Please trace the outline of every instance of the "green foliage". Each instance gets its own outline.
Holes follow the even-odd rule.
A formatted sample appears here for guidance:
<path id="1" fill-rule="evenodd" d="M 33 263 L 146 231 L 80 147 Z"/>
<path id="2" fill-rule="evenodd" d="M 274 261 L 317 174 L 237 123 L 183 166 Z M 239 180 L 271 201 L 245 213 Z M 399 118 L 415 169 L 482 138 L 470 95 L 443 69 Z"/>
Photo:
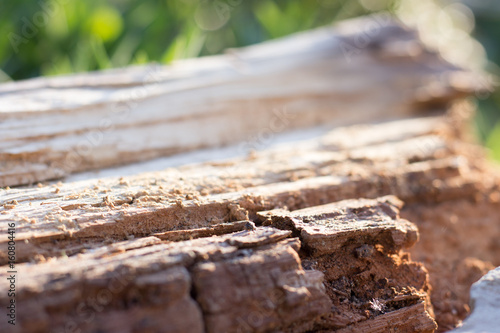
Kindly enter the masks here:
<path id="1" fill-rule="evenodd" d="M 500 62 L 500 10 L 497 5 L 495 9 L 491 9 L 479 8 L 475 10 L 476 22 L 475 36 L 486 49 L 488 57 L 491 62 L 490 67 L 488 70 L 497 76 L 497 82 L 500 75 L 500 70 L 498 66 Z M 500 162 L 500 91 L 497 89 L 487 98 L 480 100 L 478 104 L 480 112 L 477 117 L 477 125 L 480 138 L 491 151 L 491 156 Z"/>
<path id="2" fill-rule="evenodd" d="M 493 158 L 499 161 L 500 161 L 500 122 L 497 122 L 496 126 L 493 129 L 488 136 L 488 138 L 486 142 L 486 145 L 490 150 Z"/>
<path id="3" fill-rule="evenodd" d="M 367 12 L 356 2 L 345 0 L 300 1 L 268 0 L 247 1 L 239 0 L 108 0 L 72 0 L 16 0 L 0 4 L 0 54 L 0 65 L 6 76 L 15 80 L 44 75 L 52 75 L 95 70 L 154 61 L 164 63 L 177 59 L 220 53 L 226 48 L 242 46 L 327 24 L 337 19 L 359 16 Z"/>

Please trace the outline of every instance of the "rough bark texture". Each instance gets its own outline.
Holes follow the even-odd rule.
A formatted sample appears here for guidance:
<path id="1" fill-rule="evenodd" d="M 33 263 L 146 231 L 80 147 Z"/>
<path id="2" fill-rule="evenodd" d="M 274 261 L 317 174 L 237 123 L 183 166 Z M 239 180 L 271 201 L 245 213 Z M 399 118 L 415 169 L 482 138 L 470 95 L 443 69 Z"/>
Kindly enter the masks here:
<path id="1" fill-rule="evenodd" d="M 418 231 L 414 225 L 399 218 L 399 209 L 403 204 L 394 197 L 385 197 L 375 200 L 350 200 L 289 212 L 278 210 L 258 213 L 263 224 L 282 229 L 289 229 L 302 240 L 302 262 L 304 267 L 324 272 L 326 291 L 333 303 L 333 312 L 323 317 L 316 330 L 338 329 L 361 332 L 373 326 L 373 330 L 382 332 L 391 329 L 401 329 L 414 332 L 434 332 L 436 325 L 430 314 L 433 314 L 427 294 L 429 288 L 427 272 L 422 265 L 411 262 L 408 255 L 399 251 L 403 248 L 409 248 L 418 240 Z M 390 320 L 373 320 L 373 318 L 385 314 Z M 422 307 L 411 307 L 416 304 L 422 304 Z M 393 327 L 392 322 L 400 323 Z"/>
<path id="2" fill-rule="evenodd" d="M 369 332 L 429 332 L 454 328 L 471 310 L 467 307 L 469 286 L 494 265 L 500 265 L 500 174 L 486 163 L 481 149 L 469 143 L 464 125 L 472 112 L 469 103 L 453 101 L 472 90 L 456 77 L 469 74 L 442 62 L 435 53 L 427 51 L 411 32 L 387 20 L 365 49 L 354 53 L 350 63 L 339 65 L 340 47 L 366 32 L 351 27 L 367 21 L 358 21 L 333 31 L 322 30 L 235 52 L 242 60 L 229 55 L 196 61 L 188 71 L 185 63 L 169 69 L 163 68 L 160 82 L 145 78 L 143 68 L 62 78 L 34 80 L 0 87 L 2 129 L 0 184 L 19 185 L 86 169 L 125 163 L 198 147 L 223 144 L 265 133 L 274 124 L 270 106 L 287 104 L 292 114 L 288 128 L 305 128 L 322 123 L 343 125 L 361 121 L 366 124 L 331 128 L 306 139 L 289 142 L 239 157 L 126 176 L 0 189 L 0 290 L 8 289 L 8 223 L 15 223 L 18 321 L 17 332 L 75 331 L 90 332 Z M 101 114 L 104 118 L 121 90 L 139 86 L 144 82 L 155 88 L 136 102 L 130 118 L 115 120 L 111 130 L 121 145 L 105 140 L 72 168 L 56 171 L 89 128 Z M 65 87 L 60 108 L 47 100 Z M 102 89 L 110 99 L 88 96 Z M 188 141 L 170 139 L 181 134 L 190 133 Z M 9 300 L 6 293 L 0 294 L 2 308 Z M 177 134 L 168 130 L 182 122 Z M 1 332 L 13 328 L 2 321 Z M 196 131 L 202 125 L 216 132 Z M 164 112 L 163 105 L 172 105 L 172 112 Z M 420 52 L 397 52 L 399 47 Z M 134 138 L 136 147 L 124 139 Z M 27 103 L 15 104 L 22 97 Z M 246 106 L 257 113 L 246 113 Z M 227 125 L 236 118 L 238 125 Z"/>
<path id="3" fill-rule="evenodd" d="M 254 332 L 277 331 L 301 332 L 344 328 L 351 331 L 363 331 L 366 324 L 382 328 L 401 327 L 416 332 L 432 332 L 436 327 L 426 292 L 429 288 L 426 270 L 419 264 L 412 263 L 407 256 L 399 253 L 400 247 L 413 245 L 417 236 L 416 227 L 398 219 L 397 199 L 389 197 L 374 201 L 368 200 L 342 202 L 292 214 L 326 229 L 323 239 L 312 239 L 303 235 L 298 238 L 289 238 L 293 232 L 269 227 L 254 227 L 251 222 L 245 222 L 251 229 L 225 235 L 200 238 L 195 240 L 176 242 L 162 241 L 154 236 L 117 243 L 73 256 L 31 265 L 21 264 L 16 266 L 22 277 L 17 286 L 17 308 L 20 315 L 16 326 L 17 332 L 62 331 L 67 327 L 77 327 L 83 331 L 120 332 L 160 331 L 165 332 Z M 388 316 L 401 324 L 394 325 L 371 319 L 381 315 Z M 325 241 L 337 244 L 320 252 L 312 250 L 316 244 L 322 247 Z M 356 227 L 356 220 L 370 221 L 370 227 Z M 4 278 L 0 283 L 2 289 L 8 289 L 9 282 Z M 351 238 L 350 242 L 334 242 L 339 239 Z M 351 230 L 344 228 L 346 223 L 355 227 Z M 322 212 L 329 212 L 327 220 Z M 271 211 L 265 215 L 275 217 Z M 3 294 L 0 301 L 7 302 Z M 413 318 L 405 323 L 405 317 Z"/>
<path id="4" fill-rule="evenodd" d="M 123 332 L 161 331 L 170 332 L 217 332 L 234 330 L 245 325 L 252 325 L 247 317 L 252 311 L 252 303 L 261 306 L 274 295 L 281 297 L 271 312 L 267 310 L 265 323 L 255 324 L 257 330 L 282 329 L 309 321 L 330 309 L 330 301 L 323 291 L 322 274 L 318 272 L 308 273 L 302 270 L 296 251 L 300 244 L 294 239 L 279 242 L 288 236 L 289 232 L 266 228 L 251 230 L 219 238 L 175 243 L 164 243 L 154 237 L 119 243 L 100 250 L 61 260 L 48 262 L 34 266 L 20 265 L 17 269 L 23 272 L 23 278 L 18 286 L 18 311 L 27 315 L 21 319 L 16 327 L 19 332 L 62 330 L 68 325 L 88 331 Z M 305 309 L 293 311 L 293 306 L 301 302 L 306 302 L 310 305 Z M 279 315 L 287 312 L 288 317 Z M 5 288 L 7 281 L 2 281 Z"/>

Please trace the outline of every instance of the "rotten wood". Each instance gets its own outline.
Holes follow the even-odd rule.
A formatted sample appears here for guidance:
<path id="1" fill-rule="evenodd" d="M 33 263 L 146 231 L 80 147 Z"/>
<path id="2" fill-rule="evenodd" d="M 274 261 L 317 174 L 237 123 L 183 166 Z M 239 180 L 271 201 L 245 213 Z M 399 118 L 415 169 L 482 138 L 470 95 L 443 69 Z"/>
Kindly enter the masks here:
<path id="1" fill-rule="evenodd" d="M 0 186 L 25 184 L 64 176 L 79 171 L 118 165 L 202 147 L 212 147 L 245 140 L 277 124 L 276 106 L 288 123 L 272 133 L 325 125 L 315 136 L 275 146 L 243 156 L 132 175 L 0 189 L 0 248 L 6 249 L 8 222 L 16 224 L 16 267 L 21 277 L 18 281 L 18 333 L 72 330 L 114 332 L 160 331 L 173 332 L 309 332 L 384 332 L 388 331 L 429 332 L 454 328 L 468 313 L 468 287 L 500 259 L 500 174 L 485 161 L 483 151 L 469 142 L 465 125 L 472 109 L 468 103 L 455 101 L 476 89 L 469 73 L 446 63 L 422 45 L 413 32 L 392 21 L 372 17 L 230 52 L 226 55 L 183 62 L 169 67 L 140 67 L 65 77 L 37 79 L 0 86 Z M 362 22 L 380 23 L 379 35 L 373 36 L 367 46 L 347 59 L 341 48 L 365 33 Z M 86 154 L 78 154 L 82 142 L 100 131 L 103 139 Z M 9 288 L 4 269 L 0 274 L 0 289 Z M 7 253 L 0 251 L 0 264 L 6 269 Z M 103 131 L 101 119 L 110 119 L 110 125 Z M 253 147 L 247 140 L 240 154 Z M 8 301 L 6 293 L 1 293 L 0 304 Z"/>
<path id="2" fill-rule="evenodd" d="M 398 219 L 398 208 L 402 207 L 403 203 L 394 197 L 383 197 L 374 202 L 367 199 L 351 200 L 289 212 L 281 210 L 257 213 L 261 220 L 265 220 L 263 224 L 291 230 L 295 233 L 299 234 L 305 248 L 314 256 L 319 256 L 331 253 L 348 245 L 355 244 L 361 246 L 354 251 L 359 258 L 371 257 L 375 249 L 367 244 L 373 239 L 385 239 L 385 251 L 396 252 L 403 248 L 409 248 L 415 244 L 418 238 L 418 229 L 408 221 Z"/>
<path id="3" fill-rule="evenodd" d="M 86 331 L 100 330 L 104 332 L 128 332 L 148 330 L 170 332 L 257 332 L 281 330 L 295 332 L 358 327 L 365 327 L 364 321 L 383 315 L 402 322 L 407 315 L 414 318 L 406 327 L 416 332 L 432 332 L 436 327 L 426 308 L 430 308 L 427 298 L 427 275 L 421 266 L 398 254 L 401 246 L 411 246 L 413 241 L 401 243 L 401 239 L 414 239 L 416 230 L 406 222 L 400 223 L 394 197 L 375 200 L 352 201 L 314 208 L 314 212 L 320 212 L 320 218 L 309 210 L 293 213 L 327 229 L 329 238 L 333 241 L 342 234 L 346 237 L 352 237 L 361 243 L 342 244 L 319 253 L 309 249 L 325 240 L 303 237 L 286 239 L 293 232 L 269 227 L 260 227 L 229 234 L 209 237 L 185 231 L 190 237 L 204 236 L 193 240 L 177 242 L 165 241 L 151 237 L 117 243 L 66 258 L 41 262 L 36 265 L 21 264 L 16 267 L 23 275 L 17 286 L 17 306 L 19 313 L 31 313 L 29 317 L 20 316 L 16 329 L 20 332 L 30 332 L 51 330 L 58 331 L 70 326 Z M 340 226 L 353 219 L 370 220 L 374 228 L 356 228 L 356 235 Z M 369 294 L 367 284 L 380 283 L 377 294 Z M 326 210 L 336 222 L 325 226 L 323 214 Z M 359 246 L 373 249 L 359 256 Z M 364 266 L 364 271 L 350 276 L 348 270 L 358 270 Z M 348 217 L 337 214 L 346 207 L 349 211 Z M 2 279 L 0 288 L 8 288 L 8 280 Z M 376 300 L 385 304 L 379 309 L 371 302 Z M 223 227 L 215 230 L 233 231 Z"/>
<path id="4" fill-rule="evenodd" d="M 444 115 L 338 128 L 312 139 L 257 152 L 247 157 L 187 166 L 131 176 L 3 190 L 0 195 L 4 203 L 0 215 L 2 238 L 6 234 L 7 222 L 16 221 L 17 257 L 23 268 L 61 264 L 66 260 L 78 257 L 82 264 L 89 252 L 102 257 L 113 256 L 161 245 L 202 237 L 217 248 L 217 238 L 231 232 L 252 232 L 253 222 L 258 226 L 267 225 L 291 231 L 300 240 L 299 263 L 308 271 L 316 271 L 325 275 L 323 282 L 329 300 L 336 309 L 290 326 L 296 331 L 313 329 L 362 331 L 367 328 L 384 330 L 388 327 L 410 328 L 414 331 L 433 331 L 435 323 L 430 320 L 434 315 L 441 328 L 449 327 L 466 313 L 461 310 L 451 318 L 446 293 L 453 292 L 460 296 L 455 306 L 467 304 L 468 290 L 463 287 L 471 284 L 482 264 L 462 264 L 460 256 L 448 255 L 433 263 L 427 259 L 438 248 L 456 246 L 456 241 L 425 222 L 432 219 L 448 233 L 463 237 L 459 228 L 443 223 L 452 211 L 468 210 L 463 219 L 477 230 L 487 230 L 489 223 L 475 218 L 486 206 L 491 218 L 495 216 L 495 199 L 500 188 L 498 178 L 487 166 L 477 149 L 464 141 L 460 125 L 468 108 L 467 104 L 458 104 Z M 396 199 L 372 201 L 354 200 L 321 207 L 306 208 L 346 199 L 378 197 L 392 193 L 407 203 L 402 216 L 416 223 L 425 236 L 410 252 L 430 269 L 431 275 L 419 264 L 411 261 L 400 249 L 415 244 L 416 226 L 400 218 L 397 212 L 402 204 Z M 474 237 L 463 243 L 464 250 L 492 248 L 499 233 L 489 228 L 478 243 Z M 210 323 L 219 330 L 236 324 L 210 309 Z M 91 325 L 103 325 L 110 331 L 116 329 L 102 324 L 106 320 L 113 322 L 122 316 L 121 309 L 111 315 L 106 313 Z M 126 316 L 132 321 L 163 315 L 155 310 L 137 310 L 137 315 Z M 250 249 L 254 247 L 232 234 L 231 246 Z M 454 272 L 456 265 L 465 277 L 457 280 L 444 280 Z M 314 225 L 299 216 L 319 212 Z M 494 253 L 490 257 L 468 250 L 470 254 L 494 262 Z M 251 331 L 248 321 L 257 320 L 246 318 L 241 324 Z M 332 216 L 334 223 L 324 222 L 324 216 Z M 443 246 L 429 245 L 428 239 Z M 265 216 L 270 209 L 274 219 Z M 8 261 L 2 252 L 2 264 Z M 267 243 L 277 242 L 269 236 Z M 437 289 L 432 292 L 429 282 Z M 369 209 L 356 209 L 368 205 Z M 1 246 L 7 245 L 4 237 Z"/>
<path id="5" fill-rule="evenodd" d="M 81 249 L 111 239 L 122 240 L 132 236 L 139 237 L 168 231 L 210 227 L 219 223 L 247 220 L 259 211 L 285 206 L 292 210 L 352 198 L 366 197 L 371 198 L 392 194 L 407 202 L 424 201 L 436 202 L 449 200 L 455 197 L 474 197 L 478 186 L 489 186 L 477 181 L 477 173 L 471 171 L 473 162 L 455 152 L 459 143 L 450 131 L 451 124 L 441 117 L 435 117 L 359 126 L 334 130 L 313 140 L 260 152 L 253 156 L 229 160 L 223 163 L 208 163 L 123 178 L 111 178 L 3 191 L 0 221 L 13 221 L 17 223 L 16 236 L 19 241 L 18 260 L 26 261 L 36 253 L 52 256 L 68 248 L 68 241 Z M 7 223 L 0 224 L 0 244 L 5 244 Z M 407 132 L 407 126 L 420 129 Z M 384 133 L 380 139 L 376 133 Z M 356 141 L 364 146 L 358 148 Z M 0 260 L 6 262 L 5 254 Z"/>
<path id="6" fill-rule="evenodd" d="M 360 332 L 366 331 L 381 332 L 402 328 L 410 332 L 433 332 L 437 326 L 432 318 L 433 312 L 427 292 L 430 290 L 427 274 L 422 265 L 412 262 L 407 255 L 402 253 L 400 249 L 413 247 L 418 238 L 418 232 L 415 225 L 399 217 L 399 210 L 403 203 L 391 195 L 373 200 L 350 200 L 288 212 L 282 209 L 257 213 L 264 224 L 291 231 L 300 238 L 302 246 L 302 266 L 325 273 L 325 289 L 333 303 L 333 311 L 322 319 L 315 329 L 329 331 L 334 330 Z"/>
<path id="7" fill-rule="evenodd" d="M 260 228 L 253 231 L 243 231 L 238 234 L 215 238 L 173 243 L 151 242 L 148 246 L 133 240 L 118 245 L 123 250 L 116 253 L 116 246 L 110 251 L 90 252 L 62 260 L 50 261 L 36 265 L 19 265 L 18 270 L 23 272 L 23 279 L 17 284 L 17 306 L 20 316 L 13 332 L 63 331 L 69 327 L 85 331 L 128 332 L 160 331 L 165 332 L 219 332 L 279 329 L 307 324 L 330 309 L 330 301 L 323 290 L 321 272 L 305 272 L 301 267 L 297 252 L 300 243 L 295 239 L 284 240 L 290 232 L 267 228 Z M 258 311 L 266 319 L 255 323 L 252 311 Z M 302 302 L 308 302 L 307 310 L 294 307 Z M 277 300 L 271 309 L 267 305 L 272 296 Z M 2 279 L 1 288 L 7 287 L 8 280 Z M 241 243 L 231 242 L 235 237 L 240 237 Z M 8 328 L 2 320 L 2 332 Z"/>

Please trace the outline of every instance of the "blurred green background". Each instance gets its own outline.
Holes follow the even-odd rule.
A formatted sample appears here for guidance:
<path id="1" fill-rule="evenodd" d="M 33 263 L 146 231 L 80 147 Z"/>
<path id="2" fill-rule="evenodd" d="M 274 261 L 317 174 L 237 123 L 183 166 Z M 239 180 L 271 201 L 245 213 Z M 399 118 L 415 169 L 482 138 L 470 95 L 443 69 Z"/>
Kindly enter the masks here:
<path id="1" fill-rule="evenodd" d="M 380 10 L 396 11 L 402 0 L 256 0 L 252 1 L 234 0 L 18 0 L 0 2 L 0 81 L 16 80 L 34 77 L 95 70 L 151 62 L 168 63 L 172 60 L 220 53 L 226 48 L 247 45 L 324 25 L 340 20 L 367 14 Z M 493 0 L 465 1 L 475 15 L 475 28 L 472 33 L 482 44 L 490 61 L 486 69 L 495 74 L 500 63 L 500 5 Z M 479 139 L 490 149 L 494 158 L 500 160 L 500 94 L 496 91 L 477 99 L 480 111 L 475 120 Z M 443 6 L 454 1 L 433 1 Z"/>

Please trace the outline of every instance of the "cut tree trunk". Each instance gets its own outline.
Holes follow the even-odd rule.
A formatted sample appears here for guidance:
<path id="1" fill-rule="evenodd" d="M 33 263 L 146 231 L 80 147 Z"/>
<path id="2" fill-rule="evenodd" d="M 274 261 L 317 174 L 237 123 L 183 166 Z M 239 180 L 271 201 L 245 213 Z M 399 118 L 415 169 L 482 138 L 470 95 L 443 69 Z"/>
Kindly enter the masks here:
<path id="1" fill-rule="evenodd" d="M 16 270 L 16 326 L 0 321 L 1 332 L 98 332 L 389 332 L 427 332 L 451 330 L 468 314 L 468 292 L 472 283 L 493 266 L 500 265 L 500 173 L 486 162 L 483 151 L 469 142 L 467 124 L 473 107 L 460 98 L 478 88 L 457 79 L 473 75 L 443 62 L 419 42 L 414 33 L 394 22 L 371 17 L 329 29 L 306 33 L 213 58 L 195 60 L 160 69 L 157 83 L 146 77 L 147 68 L 136 68 L 50 79 L 39 79 L 0 86 L 3 138 L 1 184 L 17 185 L 57 177 L 79 171 L 122 164 L 204 146 L 228 144 L 253 148 L 253 138 L 265 135 L 280 137 L 282 131 L 328 124 L 307 137 L 275 145 L 243 156 L 120 177 L 121 169 L 114 169 L 115 177 L 0 189 L 0 265 L 0 290 L 10 289 L 9 270 Z M 111 110 L 116 97 L 136 87 L 152 85 L 140 99 L 135 101 L 129 118 L 110 118 L 113 124 L 77 167 L 56 171 L 82 140 Z M 351 28 L 365 22 L 384 22 L 369 44 L 345 59 L 344 47 L 367 32 Z M 274 129 L 272 107 L 289 110 L 290 122 L 282 129 Z M 15 224 L 15 263 L 8 257 L 8 231 Z M 11 302 L 7 292 L 0 293 L 0 305 Z M 54 104 L 50 94 L 60 95 L 61 102 Z M 13 103 L 21 97 L 27 104 Z"/>

